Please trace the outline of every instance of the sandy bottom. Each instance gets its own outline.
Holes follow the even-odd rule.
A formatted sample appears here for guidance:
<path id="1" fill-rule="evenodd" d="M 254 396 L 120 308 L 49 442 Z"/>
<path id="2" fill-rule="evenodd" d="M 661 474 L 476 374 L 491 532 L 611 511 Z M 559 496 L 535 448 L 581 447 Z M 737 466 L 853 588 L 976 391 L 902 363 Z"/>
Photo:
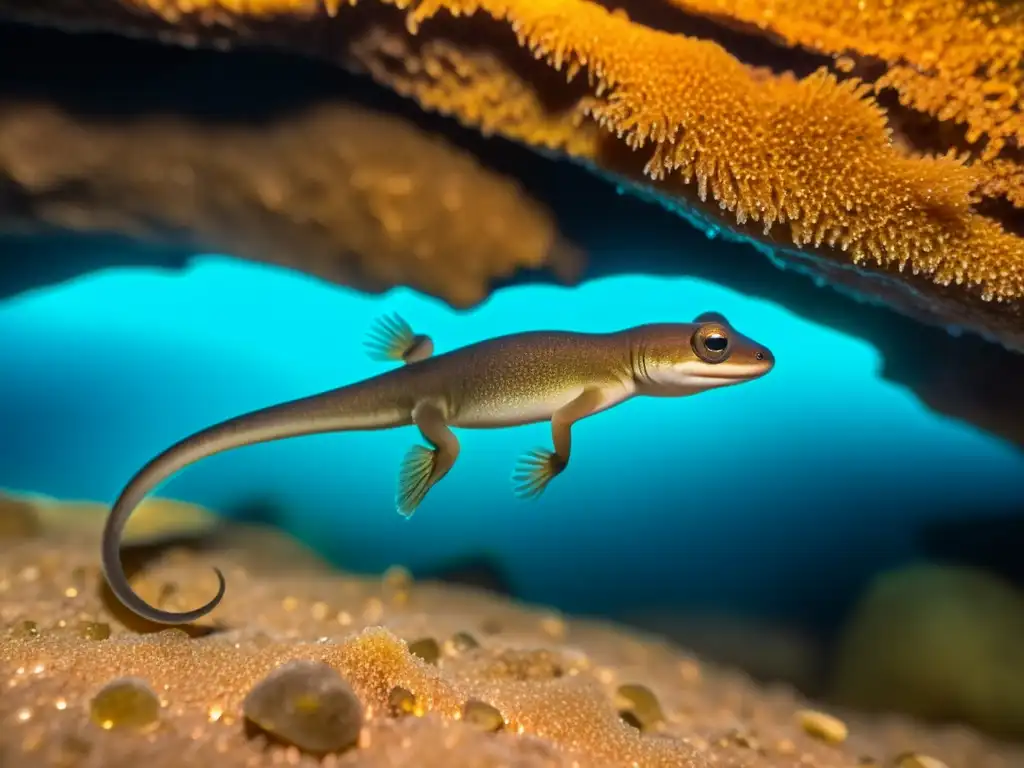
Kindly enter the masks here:
<path id="1" fill-rule="evenodd" d="M 45 766 L 218 766 L 308 765 L 444 767 L 623 766 L 687 768 L 864 768 L 871 765 L 910 768 L 1024 768 L 1024 751 L 959 728 L 928 728 L 903 719 L 871 719 L 849 713 L 824 713 L 783 687 L 767 689 L 734 672 L 714 667 L 670 645 L 607 625 L 575 620 L 470 589 L 413 581 L 399 568 L 378 579 L 358 578 L 335 572 L 293 542 L 271 531 L 248 527 L 215 530 L 201 513 L 193 518 L 203 545 L 156 546 L 162 518 L 179 519 L 180 507 L 149 507 L 125 556 L 136 589 L 151 602 L 173 610 L 195 607 L 215 591 L 212 564 L 222 567 L 229 583 L 225 602 L 204 623 L 184 629 L 147 626 L 122 610 L 107 592 L 97 562 L 102 508 L 86 506 L 7 500 L 0 504 L 0 767 Z"/>

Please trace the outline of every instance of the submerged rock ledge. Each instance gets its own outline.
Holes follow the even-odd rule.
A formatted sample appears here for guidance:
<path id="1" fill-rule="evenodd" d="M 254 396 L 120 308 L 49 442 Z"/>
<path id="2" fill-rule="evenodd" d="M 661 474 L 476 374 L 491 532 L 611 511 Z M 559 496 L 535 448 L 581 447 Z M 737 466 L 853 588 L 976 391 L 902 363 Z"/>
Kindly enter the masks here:
<path id="1" fill-rule="evenodd" d="M 7 500 L 0 538 L 0 673 L 8 683 L 0 700 L 0 762 L 25 768 L 44 766 L 216 765 L 220 768 L 269 765 L 411 766 L 433 768 L 641 766 L 645 768 L 863 768 L 868 765 L 907 768 L 1009 768 L 1023 763 L 1024 751 L 959 728 L 936 729 L 907 721 L 821 712 L 786 688 L 761 688 L 742 675 L 715 667 L 662 642 L 607 625 L 570 619 L 473 590 L 413 581 L 399 568 L 373 580 L 338 574 L 292 541 L 266 530 L 242 527 L 224 530 L 215 548 L 160 550 L 151 546 L 162 510 L 153 507 L 153 524 L 138 528 L 126 557 L 136 588 L 149 599 L 173 609 L 199 604 L 213 585 L 210 564 L 223 566 L 230 585 L 222 606 L 199 626 L 169 629 L 144 625 L 110 600 L 96 562 L 102 508 Z"/>
<path id="2" fill-rule="evenodd" d="M 428 111 L 453 116 L 464 126 L 567 157 L 662 203 L 703 227 L 752 242 L 836 285 L 873 298 L 927 323 L 960 326 L 1024 352 L 1024 258 L 1020 89 L 1015 85 L 1024 17 L 993 2 L 960 8 L 932 1 L 900 16 L 883 3 L 834 2 L 823 18 L 853 17 L 860 32 L 837 40 L 835 27 L 799 5 L 764 1 L 760 14 L 745 5 L 686 3 L 658 5 L 627 3 L 613 10 L 587 0 L 540 4 L 524 0 L 367 0 L 343 4 L 334 0 L 255 0 L 249 4 L 216 0 L 101 0 L 85 5 L 54 0 L 26 4 L 0 0 L 0 16 L 74 30 L 102 30 L 190 46 L 279 48 L 365 74 Z M 949 57 L 957 66 L 934 67 Z"/>

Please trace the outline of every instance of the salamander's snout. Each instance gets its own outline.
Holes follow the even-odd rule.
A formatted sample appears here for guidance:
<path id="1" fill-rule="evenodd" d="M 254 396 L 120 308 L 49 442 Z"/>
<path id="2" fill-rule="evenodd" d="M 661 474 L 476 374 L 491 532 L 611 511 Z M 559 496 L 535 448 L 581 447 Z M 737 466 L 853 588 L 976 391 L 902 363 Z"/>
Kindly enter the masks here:
<path id="1" fill-rule="evenodd" d="M 772 352 L 767 348 L 762 346 L 757 349 L 754 354 L 754 362 L 756 366 L 761 371 L 759 375 L 764 375 L 771 371 L 775 364 L 775 358 Z"/>

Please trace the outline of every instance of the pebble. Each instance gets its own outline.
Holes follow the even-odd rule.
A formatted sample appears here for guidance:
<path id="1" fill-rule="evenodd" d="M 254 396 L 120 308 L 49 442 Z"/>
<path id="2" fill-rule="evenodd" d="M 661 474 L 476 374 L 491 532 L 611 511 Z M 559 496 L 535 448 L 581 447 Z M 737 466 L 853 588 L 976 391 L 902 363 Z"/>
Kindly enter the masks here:
<path id="1" fill-rule="evenodd" d="M 848 728 L 844 722 L 830 715 L 814 710 L 800 710 L 795 714 L 801 727 L 808 735 L 826 742 L 834 744 L 842 743 L 848 737 Z"/>
<path id="2" fill-rule="evenodd" d="M 618 687 L 616 694 L 617 701 L 622 719 L 642 731 L 647 731 L 653 729 L 664 720 L 664 714 L 657 698 L 653 692 L 645 686 L 640 684 L 625 684 Z"/>
<path id="3" fill-rule="evenodd" d="M 407 689 L 400 686 L 395 686 L 390 692 L 388 700 L 389 708 L 393 716 L 398 717 L 415 714 L 417 709 L 417 704 L 415 695 Z"/>
<path id="4" fill-rule="evenodd" d="M 88 640 L 105 640 L 109 638 L 111 634 L 111 628 L 109 624 L 102 622 L 93 622 L 85 621 L 79 627 L 79 633 L 82 638 Z"/>
<path id="5" fill-rule="evenodd" d="M 364 717 L 363 706 L 349 684 L 329 665 L 319 662 L 300 660 L 283 664 L 254 686 L 243 702 L 243 713 L 249 721 L 277 739 L 309 753 L 323 754 L 345 750 L 357 744 Z"/>
<path id="6" fill-rule="evenodd" d="M 464 721 L 487 731 L 498 731 L 505 725 L 504 717 L 494 706 L 477 699 L 470 699 L 463 705 L 462 717 Z"/>
<path id="7" fill-rule="evenodd" d="M 441 654 L 441 649 L 436 639 L 430 637 L 426 637 L 414 641 L 408 644 L 408 650 L 413 654 L 419 657 L 429 664 L 436 664 Z"/>
<path id="8" fill-rule="evenodd" d="M 93 722 L 105 730 L 127 728 L 125 729 L 145 730 L 158 723 L 160 715 L 160 702 L 158 697 L 146 681 L 136 677 L 125 677 L 108 682 L 90 701 L 90 716 Z"/>
<path id="9" fill-rule="evenodd" d="M 448 640 L 448 647 L 452 653 L 459 654 L 479 648 L 479 642 L 469 632 L 457 632 Z"/>
<path id="10" fill-rule="evenodd" d="M 949 768 L 946 764 L 936 758 L 923 754 L 910 752 L 901 755 L 895 760 L 899 768 Z"/>

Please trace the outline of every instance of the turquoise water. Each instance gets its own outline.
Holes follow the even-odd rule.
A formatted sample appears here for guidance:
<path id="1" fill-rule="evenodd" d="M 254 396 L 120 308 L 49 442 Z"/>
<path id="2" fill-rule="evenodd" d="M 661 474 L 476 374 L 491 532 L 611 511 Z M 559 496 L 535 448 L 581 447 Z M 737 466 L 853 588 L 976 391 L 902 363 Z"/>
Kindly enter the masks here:
<path id="1" fill-rule="evenodd" d="M 546 424 L 499 431 L 463 431 L 460 462 L 408 522 L 393 509 L 397 467 L 416 430 L 317 436 L 239 449 L 189 467 L 160 489 L 165 494 L 226 511 L 250 501 L 269 501 L 285 511 L 284 527 L 351 569 L 376 572 L 395 562 L 419 569 L 439 567 L 455 558 L 484 554 L 504 569 L 518 595 L 577 611 L 615 614 L 647 604 L 702 606 L 782 617 L 831 613 L 873 570 L 914 555 L 914 540 L 921 522 L 1024 504 L 1024 454 L 996 439 L 924 409 L 911 393 L 878 378 L 879 355 L 864 342 L 802 319 L 783 308 L 695 278 L 606 277 L 573 289 L 533 285 L 508 287 L 473 311 L 458 312 L 407 289 L 371 297 L 284 271 L 209 255 L 184 272 L 109 270 L 0 304 L 0 486 L 110 502 L 140 464 L 187 433 L 240 412 L 347 383 L 383 370 L 362 353 L 363 334 L 378 315 L 397 310 L 419 331 L 431 334 L 440 351 L 494 335 L 529 329 L 609 330 L 649 321 L 688 321 L 704 310 L 722 311 L 738 329 L 773 349 L 778 365 L 766 379 L 681 400 L 636 400 L 580 423 L 574 430 L 573 464 L 536 503 L 518 501 L 509 478 L 519 453 L 550 441 Z"/>

